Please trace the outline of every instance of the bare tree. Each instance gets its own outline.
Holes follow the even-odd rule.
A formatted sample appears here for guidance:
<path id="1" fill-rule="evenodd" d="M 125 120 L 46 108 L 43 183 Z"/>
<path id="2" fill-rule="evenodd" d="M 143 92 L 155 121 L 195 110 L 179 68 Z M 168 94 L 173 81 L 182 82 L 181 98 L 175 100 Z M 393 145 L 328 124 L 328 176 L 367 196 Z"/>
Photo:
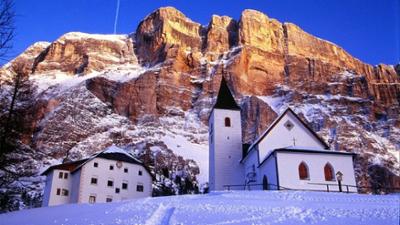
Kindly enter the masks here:
<path id="1" fill-rule="evenodd" d="M 11 65 L 12 80 L 8 82 L 9 92 L 9 96 L 1 101 L 3 109 L 1 110 L 0 117 L 0 171 L 13 172 L 7 168 L 14 163 L 9 156 L 10 153 L 17 152 L 21 147 L 20 138 L 23 133 L 26 126 L 25 124 L 28 117 L 26 115 L 32 105 L 32 98 L 34 93 L 34 89 L 29 78 L 23 62 L 16 61 Z"/>
<path id="2" fill-rule="evenodd" d="M 3 60 L 7 60 L 6 57 L 12 47 L 12 40 L 14 39 L 15 33 L 14 21 L 15 17 L 14 4 L 12 0 L 0 0 L 0 59 Z"/>

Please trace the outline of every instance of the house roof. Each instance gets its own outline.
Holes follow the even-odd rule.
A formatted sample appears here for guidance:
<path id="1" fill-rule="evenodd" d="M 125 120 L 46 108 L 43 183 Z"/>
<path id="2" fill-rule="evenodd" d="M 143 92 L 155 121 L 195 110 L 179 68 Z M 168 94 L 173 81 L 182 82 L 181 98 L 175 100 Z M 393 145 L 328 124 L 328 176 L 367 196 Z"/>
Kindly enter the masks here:
<path id="1" fill-rule="evenodd" d="M 222 109 L 239 110 L 241 109 L 237 104 L 230 90 L 224 77 L 222 77 L 220 85 L 219 91 L 216 102 L 213 108 Z"/>
<path id="2" fill-rule="evenodd" d="M 63 170 L 72 171 L 74 170 L 88 159 L 83 159 L 81 160 L 70 162 L 65 163 L 51 166 L 47 168 L 44 172 L 41 173 L 41 175 L 46 175 L 53 170 L 57 169 L 59 170 Z"/>
<path id="3" fill-rule="evenodd" d="M 284 111 L 284 112 L 279 115 L 277 119 L 271 123 L 271 124 L 253 143 L 249 148 L 249 150 L 253 149 L 259 142 L 265 138 L 268 134 L 279 122 L 284 116 L 285 115 L 290 112 L 293 116 L 294 115 L 297 120 L 301 122 L 304 127 L 325 147 L 325 149 L 329 149 L 329 145 L 314 131 L 289 107 Z"/>
<path id="4" fill-rule="evenodd" d="M 98 153 L 93 155 L 80 165 L 74 169 L 71 173 L 73 173 L 77 171 L 88 162 L 95 158 L 103 158 L 118 161 L 129 162 L 127 163 L 138 164 L 144 166 L 141 161 L 135 158 L 124 150 L 114 145 L 110 146 L 104 150 Z"/>
<path id="5" fill-rule="evenodd" d="M 88 162 L 95 158 L 101 158 L 113 160 L 126 162 L 134 164 L 142 165 L 149 173 L 151 176 L 151 174 L 148 170 L 143 164 L 142 162 L 131 155 L 124 150 L 115 146 L 116 145 L 113 145 L 100 152 L 95 154 L 88 158 L 72 162 L 65 163 L 51 166 L 42 173 L 41 175 L 46 175 L 51 171 L 55 169 L 66 170 L 71 171 L 69 172 L 73 173 L 77 171 Z"/>
<path id="6" fill-rule="evenodd" d="M 299 153 L 320 154 L 320 153 L 327 154 L 346 155 L 353 156 L 357 153 L 339 151 L 316 149 L 309 149 L 301 147 L 297 148 L 295 146 L 291 146 L 293 147 L 279 148 L 274 150 L 269 153 L 262 161 L 259 165 L 258 167 L 259 167 L 272 155 L 277 152 Z"/>

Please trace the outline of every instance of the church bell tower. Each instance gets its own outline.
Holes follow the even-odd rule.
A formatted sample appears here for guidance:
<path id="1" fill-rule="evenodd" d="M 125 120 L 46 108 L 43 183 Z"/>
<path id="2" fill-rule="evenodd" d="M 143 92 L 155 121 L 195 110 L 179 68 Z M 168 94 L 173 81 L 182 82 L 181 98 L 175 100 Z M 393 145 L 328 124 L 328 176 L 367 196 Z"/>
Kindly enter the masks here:
<path id="1" fill-rule="evenodd" d="M 209 118 L 209 186 L 211 191 L 218 190 L 222 190 L 226 189 L 223 185 L 236 185 L 244 183 L 244 172 L 243 167 L 240 163 L 242 156 L 242 138 L 241 115 L 240 109 L 231 93 L 227 84 L 226 80 L 222 77 L 218 96 Z"/>

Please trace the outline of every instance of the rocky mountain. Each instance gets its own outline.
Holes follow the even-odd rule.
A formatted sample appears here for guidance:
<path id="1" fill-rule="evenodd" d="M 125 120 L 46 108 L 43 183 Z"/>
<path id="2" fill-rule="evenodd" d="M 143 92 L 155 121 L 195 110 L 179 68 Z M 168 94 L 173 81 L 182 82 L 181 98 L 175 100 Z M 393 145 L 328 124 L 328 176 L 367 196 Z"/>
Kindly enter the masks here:
<path id="1" fill-rule="evenodd" d="M 26 113 L 30 115 L 21 141 L 37 154 L 29 160 L 19 164 L 19 168 L 31 167 L 37 177 L 26 180 L 37 185 L 39 192 L 43 181 L 37 178 L 38 173 L 51 164 L 85 157 L 112 144 L 123 146 L 148 163 L 161 178 L 173 180 L 177 177 L 197 177 L 199 185 L 207 181 L 208 171 L 208 138 L 207 119 L 216 96 L 221 78 L 225 77 L 242 108 L 243 142 L 251 142 L 271 123 L 284 108 L 289 106 L 308 122 L 312 128 L 330 144 L 331 148 L 359 153 L 355 161 L 358 184 L 362 186 L 369 186 L 377 182 L 385 186 L 400 175 L 399 163 L 400 145 L 400 66 L 384 65 L 371 66 L 356 59 L 339 46 L 309 34 L 294 24 L 280 22 L 254 10 L 244 10 L 239 20 L 224 16 L 213 16 L 207 26 L 196 23 L 174 8 L 166 7 L 157 10 L 148 15 L 131 35 L 99 35 L 79 33 L 68 33 L 51 43 L 37 43 L 2 68 L 0 80 L 2 86 L 1 97 L 7 99 L 11 92 L 6 81 L 11 77 L 9 72 L 11 65 L 21 61 L 36 89 L 33 107 Z"/>

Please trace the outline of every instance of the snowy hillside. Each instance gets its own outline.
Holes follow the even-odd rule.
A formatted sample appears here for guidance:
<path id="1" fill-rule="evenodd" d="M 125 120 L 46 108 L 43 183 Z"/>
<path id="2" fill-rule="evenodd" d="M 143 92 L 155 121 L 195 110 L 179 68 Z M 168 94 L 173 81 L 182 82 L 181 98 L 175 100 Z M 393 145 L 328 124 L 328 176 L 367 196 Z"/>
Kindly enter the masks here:
<path id="1" fill-rule="evenodd" d="M 112 145 L 121 147 L 133 154 L 149 167 L 156 179 L 153 195 L 161 195 L 195 193 L 205 187 L 208 180 L 208 120 L 222 77 L 227 78 L 228 85 L 241 108 L 243 143 L 252 143 L 276 118 L 281 111 L 290 106 L 333 149 L 357 153 L 354 163 L 357 186 L 370 187 L 362 191 L 369 193 L 375 187 L 400 188 L 400 70 L 400 66 L 380 65 L 374 66 L 362 63 L 337 46 L 312 36 L 293 24 L 280 22 L 254 10 L 244 10 L 239 20 L 228 17 L 213 16 L 209 25 L 202 25 L 191 20 L 174 8 L 167 7 L 158 9 L 145 18 L 131 35 L 109 35 L 87 34 L 78 32 L 68 33 L 50 43 L 41 42 L 31 46 L 22 54 L 0 69 L 0 116 L 10 125 L 9 112 L 13 90 L 13 66 L 19 65 L 26 74 L 22 90 L 28 90 L 15 103 L 18 114 L 12 116 L 21 121 L 17 136 L 10 135 L 17 149 L 6 157 L 15 163 L 6 168 L 14 179 L 4 181 L 5 186 L 0 189 L 0 202 L 5 202 L 0 212 L 40 206 L 45 178 L 39 174 L 50 166 L 66 161 L 83 159 Z"/>
<path id="2" fill-rule="evenodd" d="M 93 224 L 229 224 L 318 224 L 341 225 L 346 224 L 379 225 L 399 225 L 400 195 L 393 195 L 379 196 L 337 193 L 273 191 L 264 192 L 259 191 L 248 191 L 244 192 L 217 192 L 206 195 L 189 195 L 169 197 L 148 198 L 114 203 L 98 204 L 92 205 L 86 204 L 74 205 L 76 204 L 27 210 L 0 215 L 0 225 L 11 225 L 76 224 L 80 225 Z"/>

